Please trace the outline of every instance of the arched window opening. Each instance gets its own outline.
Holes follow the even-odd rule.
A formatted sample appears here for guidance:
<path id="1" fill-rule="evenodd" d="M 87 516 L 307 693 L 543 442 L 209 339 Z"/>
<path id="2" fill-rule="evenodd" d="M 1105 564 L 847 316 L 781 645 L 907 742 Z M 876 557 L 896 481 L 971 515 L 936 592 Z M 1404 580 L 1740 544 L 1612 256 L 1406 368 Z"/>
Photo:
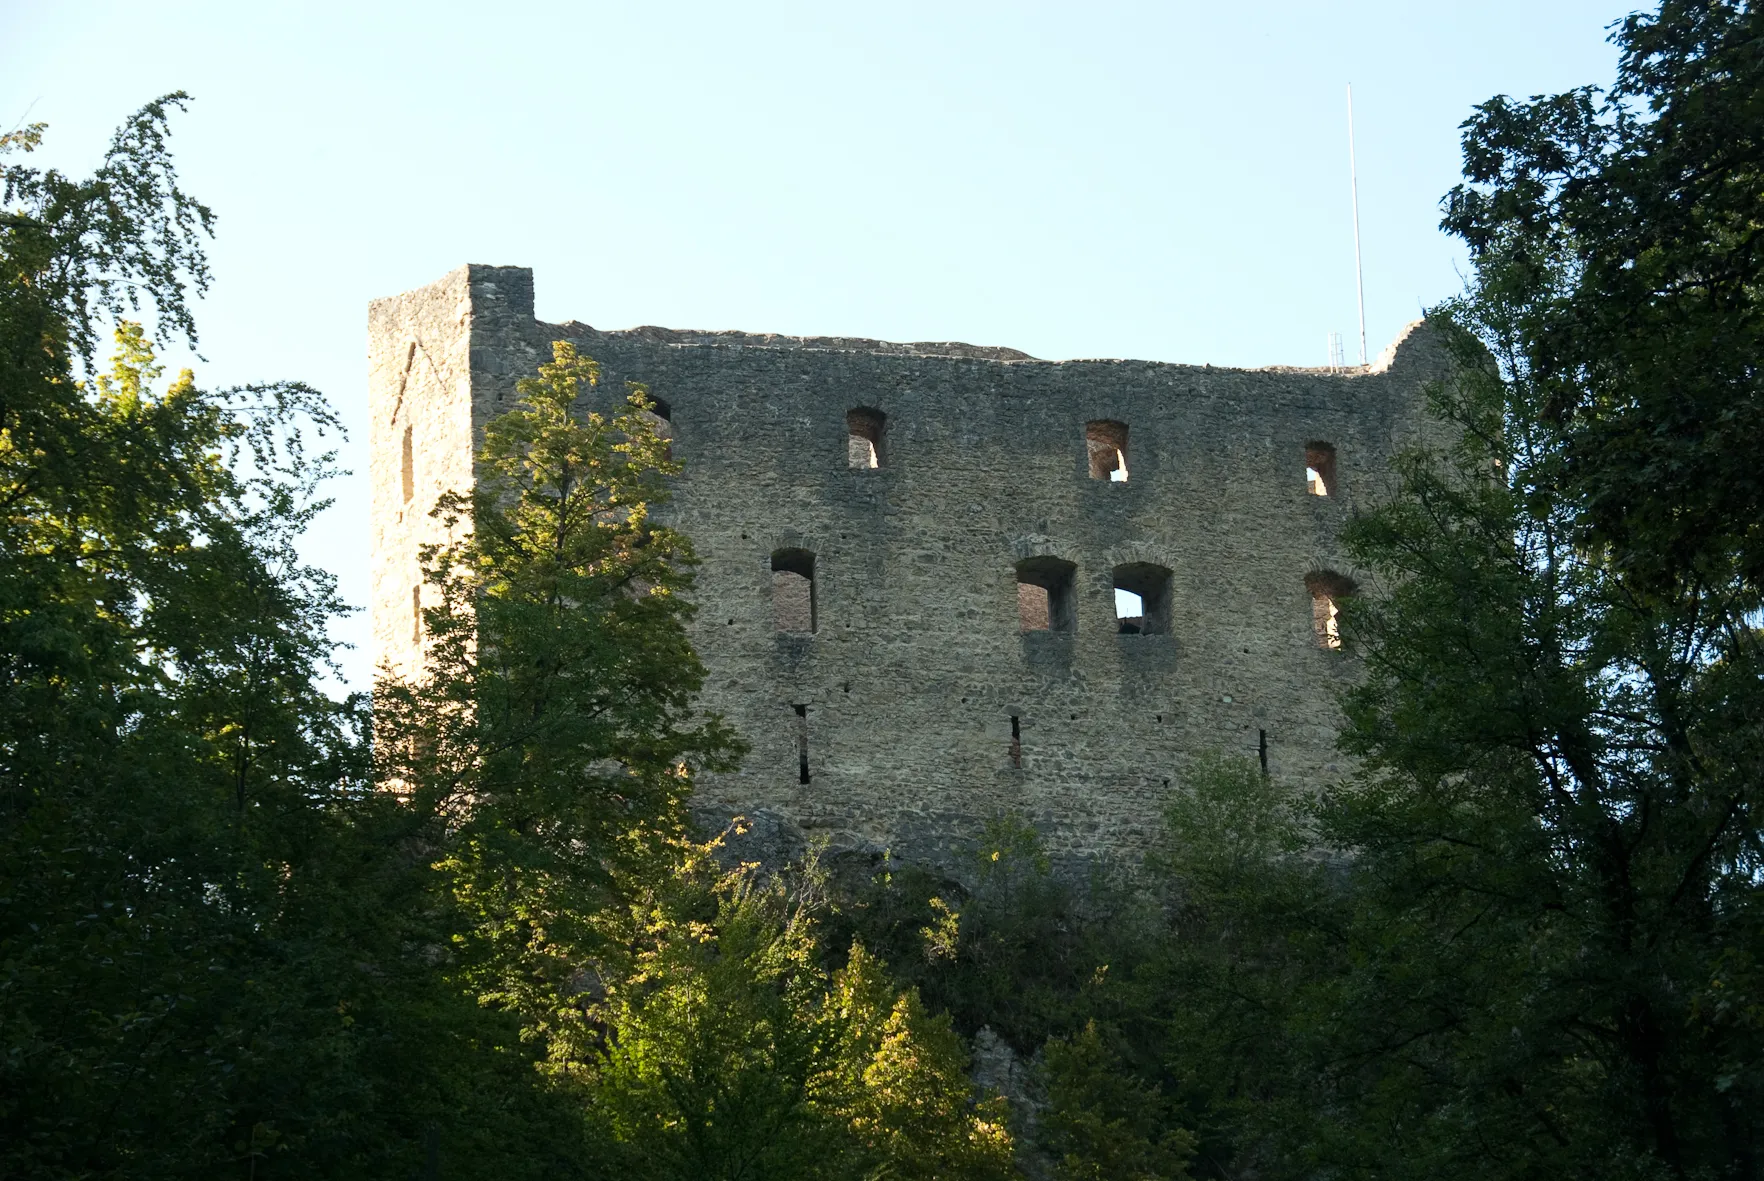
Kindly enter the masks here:
<path id="1" fill-rule="evenodd" d="M 848 438 L 848 466 L 853 469 L 865 470 L 880 468 L 883 463 L 884 451 L 883 447 L 886 415 L 872 408 L 855 408 L 847 412 Z"/>
<path id="2" fill-rule="evenodd" d="M 1100 420 L 1086 423 L 1086 438 L 1090 478 L 1105 479 L 1114 482 L 1125 482 L 1128 478 L 1128 429 L 1125 424 L 1110 420 Z"/>
<path id="3" fill-rule="evenodd" d="M 1321 571 L 1307 575 L 1306 583 L 1312 598 L 1314 636 L 1319 646 L 1328 650 L 1340 650 L 1343 646 L 1339 626 L 1339 602 L 1355 592 L 1356 586 L 1351 579 L 1332 571 Z"/>
<path id="4" fill-rule="evenodd" d="M 1171 630 L 1171 573 L 1167 568 L 1146 563 L 1132 563 L 1114 567 L 1113 578 L 1118 632 L 1122 634 L 1168 634 Z"/>
<path id="5" fill-rule="evenodd" d="M 1026 559 L 1017 565 L 1018 605 L 1020 630 L 1024 632 L 1048 631 L 1069 633 L 1076 631 L 1075 580 L 1075 567 L 1073 563 L 1050 557 Z"/>
<path id="6" fill-rule="evenodd" d="M 1307 490 L 1312 495 L 1328 497 L 1333 494 L 1336 486 L 1336 449 L 1331 443 L 1314 441 L 1306 444 L 1305 453 Z"/>
<path id="7" fill-rule="evenodd" d="M 402 499 L 408 505 L 414 493 L 414 475 L 413 430 L 412 424 L 406 423 L 402 437 L 401 478 Z"/>
<path id="8" fill-rule="evenodd" d="M 781 633 L 811 634 L 816 630 L 815 557 L 812 552 L 799 549 L 783 549 L 773 553 L 771 558 L 773 607 L 775 630 Z"/>

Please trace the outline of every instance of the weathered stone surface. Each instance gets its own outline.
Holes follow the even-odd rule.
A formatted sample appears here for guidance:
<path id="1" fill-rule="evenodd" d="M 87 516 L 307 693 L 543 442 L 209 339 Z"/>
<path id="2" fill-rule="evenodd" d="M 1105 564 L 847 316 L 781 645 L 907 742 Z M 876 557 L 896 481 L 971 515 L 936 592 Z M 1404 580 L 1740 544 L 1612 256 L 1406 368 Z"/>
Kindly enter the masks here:
<path id="1" fill-rule="evenodd" d="M 785 818 L 797 833 L 768 833 L 767 845 L 813 838 L 947 861 L 993 815 L 1012 812 L 1039 826 L 1057 855 L 1137 851 L 1154 834 L 1159 806 L 1193 755 L 1211 747 L 1267 761 L 1271 775 L 1303 789 L 1336 770 L 1334 689 L 1353 674 L 1353 656 L 1318 646 L 1311 587 L 1356 578 L 1334 543 L 1341 522 L 1385 492 L 1391 454 L 1425 429 L 1423 386 L 1442 375 L 1443 356 L 1425 325 L 1412 326 L 1371 370 L 1237 369 L 1118 360 L 1040 361 L 1009 349 L 642 329 L 621 332 L 535 322 L 531 270 L 470 265 L 421 290 L 373 303 L 369 314 L 375 660 L 407 673 L 421 660 L 411 627 L 418 544 L 439 538 L 425 512 L 441 489 L 470 481 L 472 440 L 485 419 L 512 405 L 514 383 L 549 358 L 552 340 L 569 339 L 604 366 L 598 398 L 610 408 L 630 379 L 645 382 L 671 413 L 674 455 L 686 465 L 665 518 L 691 535 L 701 559 L 694 638 L 711 674 L 703 702 L 735 723 L 754 747 L 742 771 L 701 781 L 697 809 Z M 1072 562 L 1070 630 L 1024 630 L 1016 566 Z M 1168 569 L 1166 633 L 1119 634 L 1114 606 L 1115 568 Z M 774 553 L 812 553 L 814 633 L 776 630 Z M 1087 423 L 1124 424 L 1129 479 L 1093 478 Z M 878 468 L 850 442 L 854 408 L 883 415 Z M 1308 491 L 1307 448 L 1322 441 L 1334 447 L 1329 496 Z M 413 434 L 412 502 L 403 500 L 401 445 L 407 426 Z M 800 782 L 805 711 L 809 778 Z"/>
<path id="2" fill-rule="evenodd" d="M 1044 1181 L 1053 1175 L 1052 1163 L 1037 1143 L 1039 1117 L 1047 1102 L 1039 1072 L 1041 1056 L 1039 1051 L 1031 1062 L 1025 1063 L 1008 1044 L 988 1026 L 982 1026 L 972 1038 L 970 1076 L 982 1094 L 998 1095 L 1006 1100 L 1018 1167 L 1030 1181 Z"/>

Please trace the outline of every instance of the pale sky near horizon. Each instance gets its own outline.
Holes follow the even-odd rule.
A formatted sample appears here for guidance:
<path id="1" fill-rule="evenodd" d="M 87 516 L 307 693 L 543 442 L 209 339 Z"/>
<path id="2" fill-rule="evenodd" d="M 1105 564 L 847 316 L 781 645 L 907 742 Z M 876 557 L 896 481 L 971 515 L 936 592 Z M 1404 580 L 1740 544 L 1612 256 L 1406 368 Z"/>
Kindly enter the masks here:
<path id="1" fill-rule="evenodd" d="M 1338 330 L 1352 362 L 1357 342 L 1344 90 L 1354 84 L 1369 353 L 1375 357 L 1408 320 L 1460 289 L 1464 252 L 1437 230 L 1439 200 L 1459 175 L 1458 126 L 1483 99 L 1610 83 L 1615 61 L 1607 26 L 1636 6 L 1604 0 L 1481 0 L 1470 2 L 977 4 L 313 4 L 0 2 L 0 125 L 47 121 L 48 143 L 35 162 L 83 174 L 99 160 L 112 127 L 150 97 L 183 88 L 196 100 L 172 137 L 185 188 L 217 210 L 213 289 L 199 312 L 205 386 L 290 377 L 324 389 L 352 429 L 345 478 L 305 549 L 359 606 L 366 601 L 365 311 L 368 300 L 427 283 L 466 261 L 533 266 L 541 319 L 1009 345 L 1043 358 L 1118 356 L 1224 365 L 1325 364 L 1327 333 Z M 367 687 L 366 615 L 339 622 L 348 684 Z"/>

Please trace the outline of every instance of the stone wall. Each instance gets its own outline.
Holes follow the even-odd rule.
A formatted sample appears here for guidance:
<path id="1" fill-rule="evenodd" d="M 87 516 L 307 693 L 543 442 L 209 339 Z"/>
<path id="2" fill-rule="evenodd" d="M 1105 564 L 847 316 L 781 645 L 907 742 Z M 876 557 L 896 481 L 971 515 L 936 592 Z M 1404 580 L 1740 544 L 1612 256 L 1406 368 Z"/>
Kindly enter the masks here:
<path id="1" fill-rule="evenodd" d="M 1442 374 L 1442 351 L 1423 325 L 1412 326 L 1370 371 L 1220 368 L 1119 360 L 1040 361 L 1009 349 L 641 329 L 610 332 L 534 321 L 531 270 L 472 266 L 370 308 L 375 659 L 405 673 L 421 660 L 410 630 L 416 547 L 435 527 L 424 514 L 440 489 L 470 480 L 472 431 L 513 401 L 513 384 L 550 357 L 550 341 L 567 338 L 604 367 L 598 396 L 610 408 L 629 380 L 642 380 L 667 407 L 682 475 L 663 518 L 691 535 L 701 559 L 693 637 L 710 673 L 704 704 L 728 717 L 754 746 L 741 772 L 702 780 L 697 802 L 710 812 L 759 814 L 776 830 L 944 860 L 993 815 L 1015 813 L 1042 828 L 1056 854 L 1135 851 L 1153 834 L 1160 803 L 1194 754 L 1213 748 L 1264 761 L 1272 776 L 1303 789 L 1336 772 L 1334 690 L 1354 673 L 1353 655 L 1320 645 L 1312 590 L 1354 579 L 1334 541 L 1343 520 L 1387 491 L 1389 457 L 1424 430 L 1423 386 Z M 1114 606 L 1117 568 L 1141 579 L 1168 571 L 1166 626 L 1122 635 Z M 1032 582 L 1071 563 L 1066 631 L 1025 631 L 1019 567 Z M 774 592 L 790 595 L 805 555 L 812 555 L 814 632 L 779 631 Z M 1098 460 L 1094 421 L 1125 425 L 1127 480 L 1107 478 L 1112 456 Z M 1307 488 L 1307 446 L 1334 446 L 1333 486 L 1321 497 Z M 882 414 L 876 467 L 852 439 L 857 409 Z M 412 430 L 415 506 L 403 500 L 401 447 L 405 428 Z"/>

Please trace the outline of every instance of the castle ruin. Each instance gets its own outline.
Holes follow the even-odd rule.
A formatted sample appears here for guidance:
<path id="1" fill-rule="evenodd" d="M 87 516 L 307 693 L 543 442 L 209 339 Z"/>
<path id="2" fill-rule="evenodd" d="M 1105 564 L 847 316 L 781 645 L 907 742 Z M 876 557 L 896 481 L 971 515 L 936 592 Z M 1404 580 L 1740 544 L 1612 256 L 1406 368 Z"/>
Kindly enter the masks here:
<path id="1" fill-rule="evenodd" d="M 661 518 L 690 535 L 700 556 L 692 637 L 709 673 L 702 704 L 727 716 L 754 748 L 738 773 L 701 778 L 696 804 L 704 812 L 762 817 L 798 838 L 823 834 L 837 847 L 882 848 L 944 861 L 994 815 L 1015 814 L 1035 824 L 1058 856 L 1139 851 L 1156 832 L 1161 802 L 1191 757 L 1213 748 L 1257 760 L 1275 780 L 1303 789 L 1337 772 L 1335 691 L 1354 669 L 1334 630 L 1335 603 L 1357 587 L 1335 538 L 1350 514 L 1388 492 L 1390 460 L 1426 428 L 1424 388 L 1443 374 L 1444 354 L 1424 324 L 1412 325 L 1370 369 L 1230 368 L 1123 360 L 1042 361 L 1006 348 L 639 328 L 621 332 L 535 320 L 531 269 L 471 265 L 428 286 L 369 306 L 369 389 L 373 548 L 371 618 L 375 664 L 409 676 L 421 666 L 419 545 L 443 539 L 428 511 L 443 490 L 469 488 L 482 423 L 514 405 L 514 384 L 550 359 L 552 341 L 569 340 L 603 366 L 597 397 L 612 409 L 629 379 L 647 383 L 685 469 Z"/>

